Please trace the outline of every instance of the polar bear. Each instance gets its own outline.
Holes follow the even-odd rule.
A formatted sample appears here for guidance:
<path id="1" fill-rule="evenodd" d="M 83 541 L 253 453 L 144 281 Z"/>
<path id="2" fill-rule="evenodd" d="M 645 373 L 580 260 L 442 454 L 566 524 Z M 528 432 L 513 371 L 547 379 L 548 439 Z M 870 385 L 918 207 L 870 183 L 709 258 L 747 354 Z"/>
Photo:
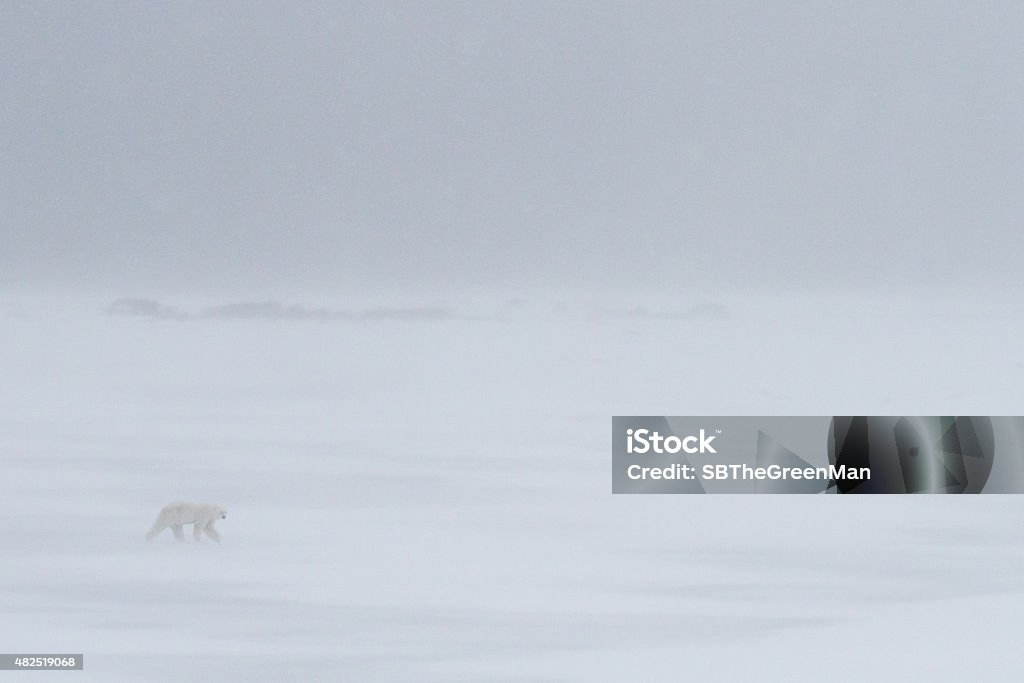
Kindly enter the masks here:
<path id="1" fill-rule="evenodd" d="M 199 542 L 203 531 L 215 541 L 220 543 L 220 536 L 214 526 L 217 519 L 226 519 L 226 510 L 222 507 L 217 505 L 201 503 L 173 502 L 163 507 L 152 527 L 146 535 L 146 541 L 150 540 L 162 532 L 166 528 L 170 527 L 177 541 L 184 541 L 182 526 L 186 524 L 192 524 L 194 541 Z"/>

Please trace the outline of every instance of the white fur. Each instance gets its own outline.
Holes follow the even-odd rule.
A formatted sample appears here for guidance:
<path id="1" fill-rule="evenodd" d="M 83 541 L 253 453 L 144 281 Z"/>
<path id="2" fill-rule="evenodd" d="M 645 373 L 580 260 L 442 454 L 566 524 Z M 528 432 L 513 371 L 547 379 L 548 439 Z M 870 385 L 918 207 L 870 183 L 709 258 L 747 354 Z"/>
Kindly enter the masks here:
<path id="1" fill-rule="evenodd" d="M 221 539 L 214 526 L 217 520 L 226 518 L 226 510 L 222 507 L 217 505 L 200 503 L 172 502 L 165 506 L 160 512 L 156 520 L 146 536 L 146 541 L 150 540 L 162 532 L 166 528 L 170 527 L 177 541 L 184 541 L 182 526 L 186 524 L 192 524 L 194 541 L 198 543 L 203 532 L 219 543 Z"/>

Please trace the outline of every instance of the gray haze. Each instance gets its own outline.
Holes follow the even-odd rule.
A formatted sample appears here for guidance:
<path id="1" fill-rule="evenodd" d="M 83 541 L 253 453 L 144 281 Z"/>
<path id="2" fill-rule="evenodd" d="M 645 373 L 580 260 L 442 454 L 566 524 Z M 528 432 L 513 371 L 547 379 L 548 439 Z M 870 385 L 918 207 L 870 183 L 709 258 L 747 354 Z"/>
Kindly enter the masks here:
<path id="1" fill-rule="evenodd" d="M 1024 5 L 1017 3 L 718 3 L 5 3 L 0 14 L 0 286 L 190 290 L 266 284 L 285 287 L 559 284 L 652 286 L 695 281 L 756 284 L 1002 282 L 1017 277 L 1024 180 L 1021 123 L 1024 112 Z"/>
<path id="2" fill-rule="evenodd" d="M 612 496 L 611 415 L 1024 415 L 1024 311 L 999 288 L 1017 284 L 1024 196 L 1024 3 L 679 3 L 152 3 L 0 1 L 0 474 L 0 645 L 8 653 L 84 653 L 83 681 L 527 681 L 807 681 L 1024 680 L 1019 648 L 1024 579 L 1020 498 L 1005 496 Z M 174 499 L 225 505 L 221 544 L 143 540 L 158 511 Z"/>

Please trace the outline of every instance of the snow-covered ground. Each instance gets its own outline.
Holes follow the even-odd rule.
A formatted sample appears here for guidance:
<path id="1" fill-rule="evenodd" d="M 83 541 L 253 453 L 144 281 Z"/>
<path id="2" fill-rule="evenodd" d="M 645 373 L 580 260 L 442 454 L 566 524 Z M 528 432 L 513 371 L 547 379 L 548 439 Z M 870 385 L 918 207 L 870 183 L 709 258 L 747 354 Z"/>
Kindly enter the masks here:
<path id="1" fill-rule="evenodd" d="M 308 310 L 345 313 L 273 316 L 274 307 L 250 307 L 242 318 L 209 313 L 228 301 L 162 301 L 184 315 L 147 317 L 104 313 L 111 298 L 0 296 L 0 519 L 0 651 L 85 653 L 84 672 L 32 675 L 102 681 L 907 680 L 1008 680 L 1024 676 L 1024 663 L 1016 655 L 1024 603 L 1023 499 L 1018 497 L 614 496 L 610 494 L 610 417 L 615 414 L 1022 414 L 1024 316 L 982 292 L 907 295 L 825 293 L 695 297 L 655 303 L 622 297 L 486 297 L 414 302 L 308 302 Z M 224 543 L 176 544 L 168 532 L 147 545 L 142 538 L 162 504 L 174 499 L 219 502 L 230 511 L 219 527 Z"/>

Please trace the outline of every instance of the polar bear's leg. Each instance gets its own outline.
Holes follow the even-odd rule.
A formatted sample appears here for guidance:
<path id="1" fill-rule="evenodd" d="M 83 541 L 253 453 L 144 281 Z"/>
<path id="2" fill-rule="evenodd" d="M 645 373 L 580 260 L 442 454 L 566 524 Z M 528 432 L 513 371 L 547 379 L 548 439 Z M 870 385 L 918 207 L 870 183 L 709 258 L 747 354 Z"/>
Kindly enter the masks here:
<path id="1" fill-rule="evenodd" d="M 215 530 L 213 520 L 206 525 L 207 526 L 203 529 L 210 538 L 219 543 L 220 541 L 220 537 L 219 533 Z M 195 528 L 197 529 L 199 528 L 198 523 Z"/>
<path id="2" fill-rule="evenodd" d="M 197 543 L 201 542 L 202 527 L 201 523 L 197 521 L 198 522 L 193 523 L 193 540 Z"/>
<path id="3" fill-rule="evenodd" d="M 171 524 L 171 528 L 174 534 L 175 538 L 179 542 L 184 542 L 184 536 L 181 523 Z"/>

